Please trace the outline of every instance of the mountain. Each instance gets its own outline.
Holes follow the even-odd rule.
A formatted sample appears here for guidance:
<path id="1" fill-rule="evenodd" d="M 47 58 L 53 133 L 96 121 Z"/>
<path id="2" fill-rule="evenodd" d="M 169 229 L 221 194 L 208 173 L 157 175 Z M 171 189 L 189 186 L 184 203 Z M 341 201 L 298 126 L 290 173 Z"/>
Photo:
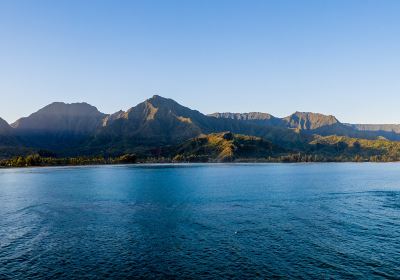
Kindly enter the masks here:
<path id="1" fill-rule="evenodd" d="M 103 125 L 98 137 L 111 138 L 115 140 L 130 139 L 134 142 L 138 142 L 150 144 L 159 144 L 176 143 L 199 135 L 210 130 L 210 125 L 209 118 L 199 112 L 183 106 L 172 100 L 156 95 L 150 98 L 125 112 L 121 111 L 104 118 Z"/>
<path id="2" fill-rule="evenodd" d="M 257 138 L 289 153 L 313 153 L 317 151 L 322 153 L 339 151 L 334 144 L 318 151 L 322 144 L 318 142 L 312 143 L 319 137 L 347 137 L 353 139 L 400 141 L 400 125 L 359 125 L 342 123 L 334 116 L 308 112 L 297 112 L 285 118 L 278 118 L 266 113 L 255 112 L 245 113 L 217 113 L 206 115 L 181 105 L 174 100 L 155 95 L 154 96 L 125 111 L 119 111 L 110 115 L 99 112 L 97 108 L 86 103 L 76 103 L 68 104 L 60 102 L 53 103 L 26 117 L 20 119 L 10 126 L 0 118 L 0 157 L 29 153 L 33 151 L 60 156 L 96 155 L 117 156 L 124 154 L 134 154 L 145 157 L 158 157 L 170 149 L 185 157 L 189 154 L 202 157 L 201 151 L 212 151 L 210 158 L 221 158 L 215 154 L 224 145 L 232 145 L 234 152 L 245 150 L 247 154 L 239 154 L 243 158 L 264 154 L 264 152 L 254 153 L 249 149 L 242 147 L 254 146 Z M 227 131 L 232 134 L 234 140 L 226 140 Z M 244 137 L 250 137 L 251 141 L 243 141 Z M 222 137 L 224 141 L 213 141 Z M 395 155 L 392 150 L 389 155 Z"/>
<path id="3" fill-rule="evenodd" d="M 270 142 L 258 137 L 234 134 L 230 132 L 224 132 L 201 136 L 187 141 L 171 149 L 169 155 L 174 158 L 174 161 L 183 162 L 206 162 L 210 161 L 225 162 L 237 160 L 241 160 L 262 158 L 266 158 L 274 154 L 284 151 Z"/>
<path id="4" fill-rule="evenodd" d="M 232 113 L 228 112 L 226 113 L 214 113 L 209 115 L 209 116 L 221 119 L 230 119 L 250 123 L 266 126 L 272 126 L 303 130 L 312 130 L 320 128 L 325 126 L 329 126 L 340 123 L 334 116 L 329 116 L 321 114 L 308 112 L 296 112 L 288 117 L 282 118 L 278 118 L 271 115 L 267 113 L 256 112 L 244 113 Z"/>
<path id="5" fill-rule="evenodd" d="M 289 116 L 284 118 L 278 118 L 271 115 L 267 113 L 255 112 L 251 112 L 249 113 L 218 113 L 210 114 L 209 116 L 222 119 L 230 119 L 239 121 L 249 123 L 265 126 L 270 126 L 287 128 L 308 131 L 319 129 L 323 127 L 332 126 L 336 125 L 341 123 L 333 116 L 329 115 L 325 115 L 317 113 L 307 112 L 296 112 Z"/>
<path id="6" fill-rule="evenodd" d="M 156 95 L 150 98 L 126 111 L 121 111 L 108 115 L 101 113 L 94 107 L 85 103 L 66 104 L 61 102 L 53 103 L 26 117 L 20 119 L 12 125 L 13 134 L 17 135 L 21 146 L 27 147 L 31 149 L 44 150 L 61 155 L 71 156 L 76 155 L 83 155 L 104 154 L 117 155 L 122 153 L 144 151 L 152 148 L 178 144 L 200 135 L 228 131 L 235 133 L 262 137 L 270 141 L 278 141 L 285 147 L 294 146 L 298 143 L 304 143 L 300 135 L 282 128 L 267 127 L 261 123 L 253 122 L 243 123 L 234 119 L 226 119 L 207 116 L 197 111 L 185 107 L 170 99 Z"/>
<path id="7" fill-rule="evenodd" d="M 306 113 L 297 112 L 283 119 L 287 122 L 289 128 L 296 128 L 301 130 L 306 133 L 319 134 L 317 135 L 327 136 L 334 135 L 373 140 L 375 139 L 386 138 L 393 141 L 400 141 L 400 125 L 370 125 L 366 124 L 362 125 L 358 124 L 350 124 L 342 123 L 335 117 L 331 115 L 326 115 L 315 113 Z"/>
<path id="8" fill-rule="evenodd" d="M 21 147 L 22 146 L 38 150 L 46 150 L 60 154 L 74 154 L 76 149 L 80 147 L 86 140 L 96 134 L 97 130 L 102 128 L 103 119 L 108 115 L 98 112 L 97 108 L 86 103 L 76 103 L 68 104 L 61 102 L 56 102 L 48 105 L 27 117 L 21 118 L 11 125 L 13 134 L 17 137 Z"/>
<path id="9" fill-rule="evenodd" d="M 22 144 L 13 133 L 13 129 L 6 121 L 1 118 L 0 119 L 0 158 L 4 157 L 7 158 L 20 155 L 23 155 L 27 153 L 31 152 L 33 151 L 23 145 Z"/>
<path id="10" fill-rule="evenodd" d="M 267 127 L 284 128 L 298 131 L 299 132 L 304 135 L 320 135 L 324 136 L 335 135 L 374 140 L 372 139 L 386 138 L 393 141 L 400 141 L 400 125 L 379 125 L 357 124 L 350 124 L 342 123 L 335 117 L 331 115 L 327 115 L 309 112 L 296 112 L 287 117 L 281 118 L 274 117 L 267 113 L 216 113 L 209 115 L 221 119 L 238 120 L 236 121 L 243 123 L 249 123 L 256 124 Z"/>
<path id="11" fill-rule="evenodd" d="M 1 118 L 0 119 L 0 134 L 7 134 L 11 132 L 12 128 L 6 121 Z"/>
<path id="12" fill-rule="evenodd" d="M 290 128 L 304 130 L 313 130 L 318 129 L 322 127 L 335 125 L 340 123 L 334 116 L 308 112 L 296 112 L 289 116 L 282 119 L 286 124 L 287 127 Z"/>
<path id="13" fill-rule="evenodd" d="M 395 133 L 400 134 L 400 124 L 346 124 L 360 131 L 376 131 L 387 132 L 391 132 Z"/>
<path id="14" fill-rule="evenodd" d="M 385 138 L 394 141 L 400 141 L 400 125 L 398 124 L 344 124 L 346 125 L 357 131 L 358 131 L 362 134 L 363 133 L 371 134 L 377 136 L 377 138 Z"/>
<path id="15" fill-rule="evenodd" d="M 173 100 L 156 95 L 135 106 L 126 111 L 119 111 L 104 118 L 101 129 L 90 139 L 78 149 L 78 153 L 91 153 L 116 155 L 122 152 L 129 153 L 147 150 L 153 147 L 158 147 L 177 144 L 204 133 L 208 133 L 212 131 L 212 125 L 209 118 L 197 111 L 190 109 L 179 104 Z"/>
<path id="16" fill-rule="evenodd" d="M 55 102 L 43 108 L 27 117 L 21 118 L 11 125 L 17 133 L 21 134 L 32 133 L 43 133 L 50 134 L 48 133 L 63 135 L 67 134 L 76 135 L 84 135 L 94 133 L 102 125 L 102 121 L 107 115 L 104 114 L 98 111 L 97 108 L 86 103 L 76 103 L 68 104 L 61 102 Z"/>
<path id="17" fill-rule="evenodd" d="M 203 134 L 218 133 L 226 131 L 230 131 L 233 133 L 262 137 L 270 141 L 274 141 L 278 139 L 282 146 L 292 146 L 302 141 L 300 135 L 286 129 L 265 126 L 262 122 L 242 122 L 235 119 L 229 119 L 210 116 L 207 116 L 195 110 L 190 109 L 179 104 L 173 100 L 156 95 L 151 98 L 126 111 L 120 111 L 106 117 L 103 122 L 103 127 L 83 149 L 92 153 L 100 153 L 115 154 L 122 151 L 131 153 L 141 150 L 145 147 L 172 145 L 178 144 Z"/>

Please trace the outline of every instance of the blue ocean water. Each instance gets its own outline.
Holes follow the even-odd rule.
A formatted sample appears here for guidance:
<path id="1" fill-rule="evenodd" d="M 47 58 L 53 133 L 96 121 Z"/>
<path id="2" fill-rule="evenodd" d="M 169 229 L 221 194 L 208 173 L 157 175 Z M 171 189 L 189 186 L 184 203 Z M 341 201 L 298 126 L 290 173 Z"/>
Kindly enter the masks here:
<path id="1" fill-rule="evenodd" d="M 109 166 L 58 168 L 0 169 L 0 279 L 74 279 L 129 278 L 174 279 L 178 278 L 213 279 L 261 279 L 277 277 L 310 279 L 345 278 L 400 278 L 400 164 L 374 164 L 330 163 L 326 164 L 222 164 Z"/>

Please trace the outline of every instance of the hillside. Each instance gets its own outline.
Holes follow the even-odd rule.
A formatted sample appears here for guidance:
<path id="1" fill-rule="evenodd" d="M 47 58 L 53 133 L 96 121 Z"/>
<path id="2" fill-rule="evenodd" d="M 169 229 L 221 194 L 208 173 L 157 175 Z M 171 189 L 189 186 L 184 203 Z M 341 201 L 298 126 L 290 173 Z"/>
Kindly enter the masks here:
<path id="1" fill-rule="evenodd" d="M 308 152 L 322 156 L 320 157 L 330 158 L 336 161 L 400 161 L 400 142 L 391 141 L 384 139 L 373 140 L 352 138 L 343 136 L 329 136 L 323 137 L 319 136 L 310 143 L 311 150 Z"/>
<path id="2" fill-rule="evenodd" d="M 282 149 L 274 145 L 270 142 L 258 137 L 249 136 L 234 134 L 230 132 L 223 132 L 225 133 L 220 133 L 205 135 L 192 139 L 169 150 L 169 152 L 174 161 L 180 162 L 184 161 L 195 162 L 206 162 L 210 161 L 225 162 L 249 159 L 264 159 L 272 155 L 283 151 Z"/>

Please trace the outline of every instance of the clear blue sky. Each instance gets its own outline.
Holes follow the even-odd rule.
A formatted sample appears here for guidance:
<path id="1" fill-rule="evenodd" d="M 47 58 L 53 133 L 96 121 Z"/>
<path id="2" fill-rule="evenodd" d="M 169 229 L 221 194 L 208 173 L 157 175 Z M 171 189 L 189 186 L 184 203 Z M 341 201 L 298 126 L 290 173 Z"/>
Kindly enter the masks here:
<path id="1" fill-rule="evenodd" d="M 77 102 L 84 101 L 94 105 L 103 112 L 110 113 L 133 106 L 154 94 L 172 98 L 186 106 L 208 113 L 219 111 L 232 111 L 236 112 L 257 111 L 268 112 L 281 117 L 296 111 L 312 111 L 335 115 L 344 122 L 372 123 L 400 123 L 400 0 L 321 0 L 309 1 L 293 0 L 259 1 L 243 0 L 127 1 L 19 0 L 0 0 L 0 116 L 11 122 L 36 110 L 53 101 Z"/>

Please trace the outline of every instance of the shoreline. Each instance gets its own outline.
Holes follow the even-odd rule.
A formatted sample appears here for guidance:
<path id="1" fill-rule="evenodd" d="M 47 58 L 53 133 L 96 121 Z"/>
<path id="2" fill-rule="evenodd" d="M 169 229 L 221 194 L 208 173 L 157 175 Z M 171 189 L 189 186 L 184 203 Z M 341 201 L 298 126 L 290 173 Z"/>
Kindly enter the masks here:
<path id="1" fill-rule="evenodd" d="M 43 165 L 21 166 L 0 166 L 0 170 L 17 169 L 29 169 L 52 168 L 68 168 L 81 167 L 79 168 L 88 167 L 99 167 L 110 166 L 114 167 L 133 166 L 166 166 L 171 165 L 176 166 L 183 165 L 181 166 L 192 165 L 254 165 L 265 165 L 269 164 L 290 165 L 303 165 L 326 164 L 387 164 L 391 164 L 400 163 L 400 161 L 321 161 L 299 162 L 291 162 L 269 161 L 244 161 L 222 162 L 216 162 L 209 161 L 211 162 L 146 162 L 128 163 L 124 164 L 120 163 L 98 164 L 92 164 L 70 165 Z"/>

